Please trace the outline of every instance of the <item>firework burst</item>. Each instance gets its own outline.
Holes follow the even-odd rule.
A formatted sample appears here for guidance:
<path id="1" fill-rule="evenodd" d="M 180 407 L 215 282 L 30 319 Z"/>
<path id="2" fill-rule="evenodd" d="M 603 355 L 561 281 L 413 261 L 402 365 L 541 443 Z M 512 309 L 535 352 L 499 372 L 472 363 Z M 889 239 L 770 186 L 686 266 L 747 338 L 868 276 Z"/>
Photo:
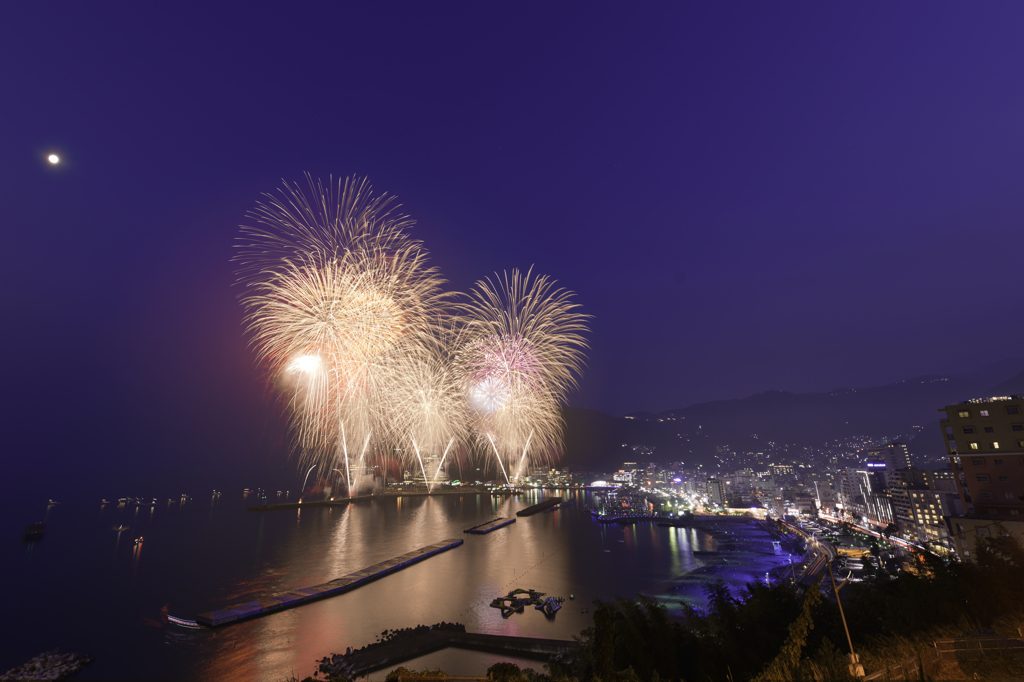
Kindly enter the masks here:
<path id="1" fill-rule="evenodd" d="M 561 446 L 563 429 L 560 406 L 569 391 L 574 388 L 584 357 L 587 315 L 580 313 L 568 290 L 557 288 L 551 278 L 515 271 L 510 275 L 478 282 L 468 300 L 460 304 L 463 329 L 456 356 L 456 365 L 463 392 L 471 408 L 472 423 L 479 446 L 494 454 L 507 480 L 520 477 L 532 464 L 549 461 Z"/>
<path id="2" fill-rule="evenodd" d="M 388 443 L 397 420 L 394 395 L 410 361 L 436 356 L 441 337 L 439 321 L 446 296 L 439 272 L 427 265 L 425 249 L 405 233 L 413 221 L 392 211 L 390 197 L 374 195 L 366 181 L 352 180 L 325 185 L 308 178 L 309 192 L 285 183 L 278 196 L 269 195 L 250 215 L 256 225 L 242 227 L 238 256 L 247 324 L 259 359 L 273 375 L 289 381 L 290 391 L 286 394 L 300 466 L 318 465 L 321 471 L 344 470 L 347 488 L 351 489 L 353 461 L 363 462 L 371 445 Z"/>

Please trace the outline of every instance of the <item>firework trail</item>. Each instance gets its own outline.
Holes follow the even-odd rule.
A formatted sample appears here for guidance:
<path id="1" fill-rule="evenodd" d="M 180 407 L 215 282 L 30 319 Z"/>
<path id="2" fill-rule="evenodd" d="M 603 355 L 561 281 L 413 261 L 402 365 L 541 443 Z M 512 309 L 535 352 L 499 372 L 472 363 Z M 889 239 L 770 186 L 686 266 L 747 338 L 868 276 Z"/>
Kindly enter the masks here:
<path id="1" fill-rule="evenodd" d="M 308 178 L 308 192 L 285 182 L 278 195 L 268 195 L 249 216 L 256 224 L 242 227 L 237 261 L 248 328 L 259 359 L 284 389 L 300 466 L 320 465 L 322 471 L 344 470 L 349 495 L 351 490 L 353 460 L 362 465 L 372 444 L 387 445 L 403 406 L 393 399 L 410 361 L 436 356 L 442 333 L 438 326 L 446 297 L 438 270 L 427 265 L 427 255 L 420 242 L 410 239 L 405 231 L 414 223 L 406 216 L 394 213 L 388 196 L 374 196 L 365 179 L 323 184 Z"/>
<path id="2" fill-rule="evenodd" d="M 584 357 L 587 315 L 580 313 L 568 290 L 556 288 L 554 281 L 545 276 L 533 276 L 532 269 L 524 274 L 517 270 L 498 278 L 479 281 L 467 300 L 459 304 L 462 328 L 456 351 L 456 370 L 469 407 L 478 448 L 493 453 L 507 481 L 518 478 L 534 464 L 549 461 L 561 447 L 564 426 L 559 409 L 569 391 L 574 388 Z"/>

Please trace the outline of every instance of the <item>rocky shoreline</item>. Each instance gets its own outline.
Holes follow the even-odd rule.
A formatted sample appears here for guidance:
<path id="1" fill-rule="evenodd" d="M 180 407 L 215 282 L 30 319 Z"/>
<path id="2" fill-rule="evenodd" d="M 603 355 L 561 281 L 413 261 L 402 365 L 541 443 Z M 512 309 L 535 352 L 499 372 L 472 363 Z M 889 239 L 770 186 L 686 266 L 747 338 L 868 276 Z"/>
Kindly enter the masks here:
<path id="1" fill-rule="evenodd" d="M 45 680 L 60 680 L 71 676 L 93 660 L 90 656 L 71 653 L 61 654 L 57 649 L 38 655 L 26 663 L 10 670 L 0 677 L 0 681 Z"/>

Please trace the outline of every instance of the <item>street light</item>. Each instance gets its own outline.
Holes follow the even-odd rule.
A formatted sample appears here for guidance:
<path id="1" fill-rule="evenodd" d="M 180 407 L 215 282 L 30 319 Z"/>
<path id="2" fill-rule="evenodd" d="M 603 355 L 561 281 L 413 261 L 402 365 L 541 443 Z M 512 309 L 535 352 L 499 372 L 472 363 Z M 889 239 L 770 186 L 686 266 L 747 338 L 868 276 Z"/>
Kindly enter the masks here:
<path id="1" fill-rule="evenodd" d="M 854 653 L 852 642 L 838 592 L 831 567 L 831 562 L 827 561 L 830 578 L 839 609 L 845 632 L 850 650 L 849 656 L 850 660 L 849 670 L 851 675 L 855 677 L 865 677 L 864 667 L 859 663 L 859 656 Z"/>

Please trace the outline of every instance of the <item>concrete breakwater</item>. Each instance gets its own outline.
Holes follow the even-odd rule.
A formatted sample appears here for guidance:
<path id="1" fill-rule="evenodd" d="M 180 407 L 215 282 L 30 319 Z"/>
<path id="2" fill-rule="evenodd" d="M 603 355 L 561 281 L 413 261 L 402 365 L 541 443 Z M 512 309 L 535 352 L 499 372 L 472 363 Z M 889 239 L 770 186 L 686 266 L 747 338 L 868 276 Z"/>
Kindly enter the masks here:
<path id="1" fill-rule="evenodd" d="M 92 657 L 78 655 L 71 653 L 61 654 L 57 649 L 37 656 L 21 666 L 10 670 L 0 676 L 0 680 L 59 680 L 74 674 L 84 666 L 92 661 Z"/>
<path id="2" fill-rule="evenodd" d="M 500 517 L 483 524 L 464 530 L 463 533 L 476 534 L 484 534 L 489 533 L 497 529 L 511 524 L 516 522 L 517 518 L 508 518 Z"/>
<path id="3" fill-rule="evenodd" d="M 561 503 L 563 498 L 559 497 L 553 497 L 521 510 L 517 512 L 517 516 L 522 517 L 526 517 L 544 511 Z"/>
<path id="4" fill-rule="evenodd" d="M 433 628 L 394 641 L 381 643 L 343 655 L 337 654 L 321 662 L 320 671 L 326 674 L 343 674 L 353 679 L 448 647 L 473 650 L 543 661 L 549 660 L 556 656 L 569 654 L 578 647 L 576 641 L 520 637 L 462 632 Z"/>
<path id="5" fill-rule="evenodd" d="M 214 627 L 295 607 L 305 603 L 346 592 L 378 579 L 463 544 L 463 539 L 448 539 L 385 561 L 322 584 L 293 590 L 220 609 L 199 614 L 196 618 L 196 622 L 203 625 Z"/>

